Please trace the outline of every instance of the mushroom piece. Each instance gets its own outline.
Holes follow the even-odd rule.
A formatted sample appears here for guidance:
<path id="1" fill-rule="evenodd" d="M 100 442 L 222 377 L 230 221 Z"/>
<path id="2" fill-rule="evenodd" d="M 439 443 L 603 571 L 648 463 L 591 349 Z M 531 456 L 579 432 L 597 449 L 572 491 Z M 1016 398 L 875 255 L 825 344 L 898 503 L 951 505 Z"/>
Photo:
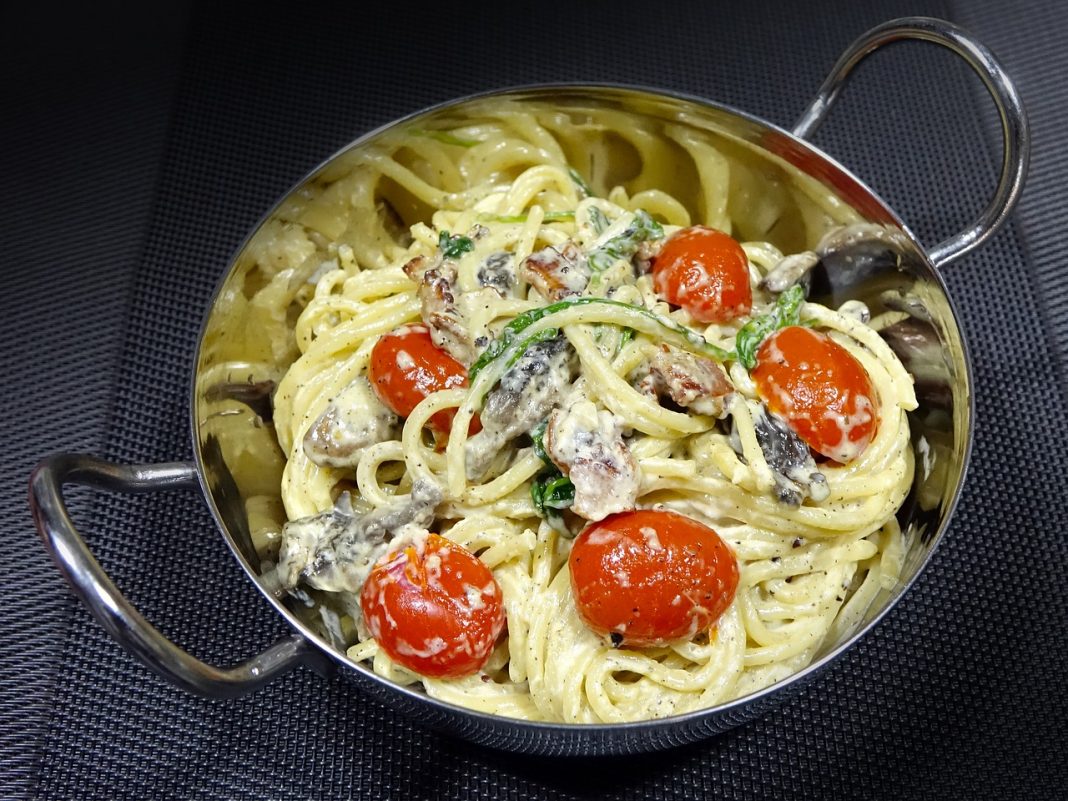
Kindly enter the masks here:
<path id="1" fill-rule="evenodd" d="M 396 438 L 399 434 L 399 418 L 379 400 L 366 376 L 359 376 L 330 401 L 323 412 L 308 429 L 303 440 L 304 452 L 311 461 L 320 466 L 341 467 L 356 467 L 363 450 L 370 445 Z"/>
<path id="2" fill-rule="evenodd" d="M 571 383 L 575 367 L 573 350 L 565 337 L 561 335 L 530 346 L 520 358 L 502 377 L 497 387 L 488 393 L 479 416 L 482 430 L 467 440 L 465 456 L 467 476 L 474 480 L 484 476 L 504 445 L 520 435 L 528 432 L 544 419 L 559 401 Z"/>
<path id="3" fill-rule="evenodd" d="M 394 503 L 361 515 L 353 509 L 349 493 L 342 493 L 333 508 L 320 514 L 289 521 L 283 527 L 277 570 L 282 587 L 293 588 L 302 580 L 312 587 L 329 592 L 359 592 L 378 558 L 387 550 L 389 543 L 399 531 L 407 527 L 426 528 L 433 522 L 435 509 L 443 497 L 441 490 L 432 482 L 417 480 L 408 496 L 399 499 Z"/>
<path id="4" fill-rule="evenodd" d="M 496 290 L 502 298 L 510 296 L 517 282 L 517 278 L 513 254 L 505 251 L 490 254 L 483 262 L 476 273 L 476 278 L 481 286 Z"/>
<path id="5" fill-rule="evenodd" d="M 829 496 L 829 488 L 825 476 L 820 472 L 808 447 L 794 431 L 782 420 L 770 412 L 761 404 L 759 413 L 753 419 L 757 441 L 775 480 L 777 497 L 781 502 L 791 506 L 799 506 L 807 496 L 818 503 Z M 742 449 L 736 428 L 732 426 L 731 445 L 741 455 Z"/>
<path id="6" fill-rule="evenodd" d="M 811 271 L 820 261 L 819 255 L 812 251 L 804 251 L 800 253 L 787 255 L 774 266 L 765 276 L 761 282 L 762 287 L 773 293 L 782 293 L 791 286 L 808 280 L 808 276 Z"/>

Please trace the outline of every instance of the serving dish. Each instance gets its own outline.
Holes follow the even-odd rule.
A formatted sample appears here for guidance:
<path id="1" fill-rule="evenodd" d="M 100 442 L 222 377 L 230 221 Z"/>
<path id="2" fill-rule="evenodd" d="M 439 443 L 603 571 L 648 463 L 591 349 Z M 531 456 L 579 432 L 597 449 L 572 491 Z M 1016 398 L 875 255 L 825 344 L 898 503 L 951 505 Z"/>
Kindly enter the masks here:
<path id="1" fill-rule="evenodd" d="M 909 311 L 914 331 L 930 348 L 908 351 L 911 340 L 898 343 L 913 360 L 921 406 L 909 419 L 921 464 L 915 488 L 898 516 L 909 543 L 902 581 L 877 599 L 859 624 L 826 649 L 808 668 L 761 692 L 696 713 L 641 723 L 593 726 L 521 722 L 460 709 L 383 680 L 336 649 L 305 612 L 280 600 L 262 578 L 245 500 L 262 494 L 274 476 L 239 465 L 235 453 L 254 441 L 270 442 L 270 427 L 252 424 L 270 419 L 267 411 L 247 417 L 249 425 L 224 434 L 209 421 L 220 383 L 214 379 L 211 342 L 226 326 L 218 300 L 228 292 L 240 291 L 248 276 L 242 257 L 249 241 L 238 249 L 207 308 L 192 371 L 190 409 L 195 463 L 117 466 L 84 454 L 57 454 L 42 461 L 31 478 L 31 503 L 42 539 L 77 594 L 118 642 L 158 673 L 184 689 L 211 697 L 231 697 L 254 690 L 294 667 L 305 665 L 323 672 L 336 670 L 357 688 L 425 724 L 494 747 L 539 754 L 607 754 L 661 749 L 711 735 L 757 716 L 805 684 L 870 630 L 919 576 L 950 522 L 966 473 L 972 438 L 973 400 L 967 345 L 939 270 L 982 244 L 1003 224 L 1020 194 L 1027 169 L 1029 137 L 1025 114 L 1015 88 L 991 53 L 962 30 L 941 20 L 910 18 L 891 21 L 864 34 L 843 54 L 791 132 L 739 111 L 697 98 L 640 87 L 597 85 L 548 85 L 499 90 L 434 106 L 362 137 L 318 167 L 261 220 L 263 226 L 284 202 L 306 187 L 325 182 L 343 164 L 400 130 L 434 128 L 475 113 L 489 102 L 551 105 L 577 113 L 585 107 L 611 108 L 645 125 L 684 124 L 714 135 L 728 153 L 768 182 L 791 192 L 817 192 L 863 235 L 846 244 L 835 259 L 827 258 L 813 290 L 831 298 L 860 297 L 875 309 L 897 302 Z M 880 46 L 905 39 L 920 39 L 948 47 L 975 69 L 995 100 L 1004 133 L 1004 164 L 995 196 L 977 220 L 963 232 L 926 251 L 899 216 L 847 169 L 805 141 L 823 121 L 856 63 Z M 250 578 L 293 630 L 291 634 L 250 660 L 229 669 L 207 665 L 164 638 L 122 596 L 84 544 L 65 509 L 62 488 L 67 481 L 129 492 L 200 488 L 228 544 Z"/>

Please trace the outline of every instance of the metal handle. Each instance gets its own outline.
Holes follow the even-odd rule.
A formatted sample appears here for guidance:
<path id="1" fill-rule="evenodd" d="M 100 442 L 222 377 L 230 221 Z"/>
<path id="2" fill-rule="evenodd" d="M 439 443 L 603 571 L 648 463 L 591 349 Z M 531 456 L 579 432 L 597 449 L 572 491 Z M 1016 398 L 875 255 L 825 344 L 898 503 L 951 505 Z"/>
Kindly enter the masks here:
<path id="1" fill-rule="evenodd" d="M 61 490 L 68 481 L 107 490 L 134 493 L 192 488 L 198 485 L 195 466 L 185 463 L 150 465 L 119 465 L 81 454 L 61 454 L 45 459 L 34 469 L 30 482 L 30 503 L 40 536 L 68 582 L 100 623 L 127 650 L 155 672 L 184 690 L 211 698 L 234 698 L 256 689 L 303 663 L 320 668 L 318 651 L 299 635 L 283 637 L 263 652 L 231 668 L 219 668 L 203 662 L 178 647 L 157 630 L 124 598 L 91 552 L 71 521 Z"/>
<path id="2" fill-rule="evenodd" d="M 840 92 L 850 72 L 864 57 L 885 44 L 910 39 L 932 42 L 947 48 L 964 59 L 979 76 L 992 97 L 1000 117 L 1003 139 L 1003 161 L 998 184 L 993 199 L 970 227 L 930 249 L 928 255 L 934 265 L 940 268 L 968 253 L 982 244 L 1003 224 L 1020 196 L 1027 172 L 1030 154 L 1030 131 L 1026 113 L 1016 87 L 991 52 L 964 30 L 947 21 L 924 17 L 907 17 L 889 21 L 872 29 L 857 39 L 839 59 L 818 91 L 817 96 L 795 124 L 793 133 L 800 138 L 809 138 L 823 121 Z"/>

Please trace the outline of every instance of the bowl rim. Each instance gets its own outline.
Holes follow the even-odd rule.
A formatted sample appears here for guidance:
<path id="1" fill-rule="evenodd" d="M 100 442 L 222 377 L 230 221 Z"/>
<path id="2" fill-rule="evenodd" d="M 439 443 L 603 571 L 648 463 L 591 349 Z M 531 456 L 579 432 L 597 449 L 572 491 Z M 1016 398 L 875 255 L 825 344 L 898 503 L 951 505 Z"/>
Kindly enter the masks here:
<path id="1" fill-rule="evenodd" d="M 381 686 L 388 693 L 398 694 L 417 704 L 427 704 L 443 714 L 477 720 L 486 726 L 592 736 L 637 732 L 682 726 L 707 718 L 717 718 L 775 696 L 785 696 L 788 689 L 799 686 L 838 661 L 841 656 L 862 641 L 912 589 L 931 562 L 951 522 L 967 481 L 973 447 L 975 414 L 974 379 L 969 345 L 954 298 L 923 244 L 891 206 L 863 180 L 825 151 L 789 130 L 756 115 L 698 95 L 667 88 L 627 82 L 563 81 L 507 85 L 449 98 L 422 107 L 366 131 L 331 153 L 289 186 L 261 216 L 232 251 L 204 307 L 191 363 L 187 412 L 198 484 L 221 535 L 253 584 L 295 632 L 340 665 Z M 966 410 L 959 476 L 943 510 L 929 547 L 914 573 L 873 617 L 841 643 L 791 675 L 748 694 L 712 706 L 658 718 L 616 723 L 574 723 L 526 720 L 472 709 L 432 697 L 411 685 L 400 685 L 352 660 L 314 633 L 264 587 L 256 570 L 243 555 L 221 513 L 208 484 L 198 429 L 197 410 L 198 402 L 197 381 L 207 327 L 220 296 L 248 243 L 290 195 L 343 155 L 389 131 L 421 118 L 480 101 L 513 96 L 549 95 L 560 92 L 579 93 L 615 92 L 621 95 L 645 95 L 691 105 L 737 117 L 754 126 L 782 136 L 837 173 L 852 181 L 908 238 L 944 296 L 960 345 L 964 372 L 957 380 L 965 380 Z"/>

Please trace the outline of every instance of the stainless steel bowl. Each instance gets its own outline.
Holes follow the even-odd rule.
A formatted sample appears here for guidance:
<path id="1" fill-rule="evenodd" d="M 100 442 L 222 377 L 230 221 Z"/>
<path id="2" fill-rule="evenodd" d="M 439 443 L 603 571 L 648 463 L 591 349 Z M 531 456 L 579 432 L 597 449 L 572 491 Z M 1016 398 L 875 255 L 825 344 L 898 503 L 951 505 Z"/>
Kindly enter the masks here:
<path id="1" fill-rule="evenodd" d="M 213 424 L 212 408 L 219 398 L 216 349 L 205 345 L 221 336 L 228 321 L 219 299 L 253 281 L 244 246 L 238 250 L 206 311 L 192 376 L 190 411 L 195 463 L 120 466 L 83 454 L 58 454 L 42 460 L 31 477 L 31 505 L 42 540 L 65 577 L 103 626 L 129 651 L 163 677 L 186 690 L 211 697 L 234 697 L 253 690 L 301 664 L 325 673 L 336 670 L 357 689 L 431 727 L 495 748 L 547 755 L 617 754 L 663 749 L 713 735 L 756 717 L 808 682 L 874 626 L 917 579 L 946 530 L 966 476 L 973 431 L 972 381 L 967 346 L 940 270 L 983 243 L 1004 222 L 1020 194 L 1028 164 L 1029 134 L 1025 113 L 1015 87 L 990 52 L 955 25 L 930 18 L 902 18 L 880 25 L 859 38 L 841 57 L 806 112 L 790 132 L 746 113 L 698 98 L 644 88 L 613 85 L 547 85 L 497 91 L 442 104 L 367 134 L 324 162 L 264 216 L 261 225 L 296 194 L 329 181 L 339 166 L 405 130 L 455 126 L 489 104 L 505 101 L 561 111 L 580 123 L 585 108 L 608 109 L 658 135 L 665 125 L 688 126 L 712 138 L 734 165 L 757 176 L 767 191 L 824 193 L 856 234 L 825 250 L 824 268 L 812 284 L 816 299 L 832 304 L 853 296 L 866 301 L 875 312 L 888 307 L 902 308 L 911 316 L 892 343 L 916 375 L 920 406 L 909 418 L 918 458 L 915 485 L 898 516 L 908 544 L 901 583 L 877 597 L 860 624 L 829 645 L 808 668 L 760 692 L 709 709 L 660 720 L 614 725 L 573 725 L 523 722 L 455 707 L 391 683 L 345 657 L 303 611 L 278 599 L 262 576 L 244 499 L 278 490 L 272 467 L 248 468 L 238 454 L 249 449 L 277 450 L 266 407 L 257 407 L 257 386 L 244 386 L 239 394 L 249 413 L 228 428 Z M 998 108 L 1004 136 L 1004 162 L 994 197 L 975 223 L 926 252 L 900 217 L 852 173 L 806 141 L 824 119 L 852 68 L 872 50 L 905 38 L 934 42 L 961 56 L 979 74 Z M 227 669 L 206 665 L 165 638 L 125 600 L 90 552 L 66 512 L 62 489 L 69 482 L 129 493 L 200 487 L 226 541 L 250 578 L 291 627 L 293 633 L 242 664 Z M 784 252 L 814 246 L 812 228 L 787 214 L 775 231 Z"/>

